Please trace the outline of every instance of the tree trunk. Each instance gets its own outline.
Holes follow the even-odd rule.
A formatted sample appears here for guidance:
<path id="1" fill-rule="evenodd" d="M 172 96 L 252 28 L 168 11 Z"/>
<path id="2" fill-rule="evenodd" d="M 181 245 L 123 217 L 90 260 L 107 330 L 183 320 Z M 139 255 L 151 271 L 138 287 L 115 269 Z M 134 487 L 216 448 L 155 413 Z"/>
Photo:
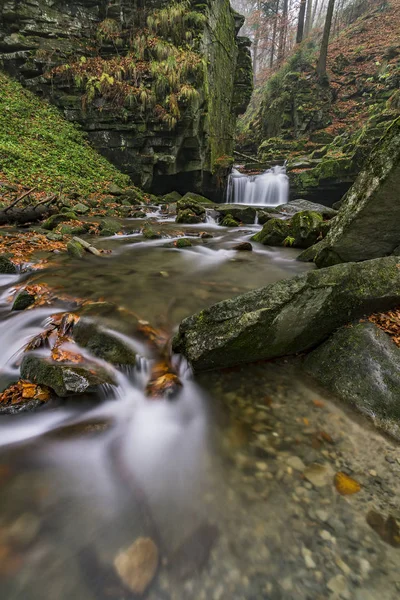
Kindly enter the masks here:
<path id="1" fill-rule="evenodd" d="M 323 34 L 320 51 L 319 57 L 317 65 L 317 74 L 320 81 L 323 81 L 326 77 L 326 66 L 328 49 L 329 39 L 332 21 L 333 12 L 334 10 L 335 0 L 329 0 L 328 5 Z"/>
<path id="2" fill-rule="evenodd" d="M 311 29 L 315 24 L 315 20 L 318 6 L 319 2 L 319 0 L 315 0 L 312 12 L 311 23 Z"/>
<path id="3" fill-rule="evenodd" d="M 308 0 L 307 3 L 306 15 L 304 31 L 304 35 L 306 38 L 309 34 L 311 30 L 312 16 L 312 0 Z"/>
<path id="4" fill-rule="evenodd" d="M 278 65 L 283 61 L 285 55 L 286 37 L 287 28 L 288 6 L 288 0 L 283 0 L 283 4 L 281 24 L 280 31 L 279 39 L 278 54 Z"/>
<path id="5" fill-rule="evenodd" d="M 299 11 L 298 24 L 297 29 L 296 40 L 296 44 L 298 44 L 302 42 L 303 38 L 304 26 L 305 14 L 306 4 L 306 0 L 301 0 Z"/>
<path id="6" fill-rule="evenodd" d="M 270 64 L 270 68 L 272 68 L 274 60 L 275 52 L 275 48 L 277 29 L 278 18 L 279 6 L 279 0 L 276 1 L 275 10 L 275 14 L 273 26 L 272 38 L 271 47 Z"/>
<path id="7" fill-rule="evenodd" d="M 258 60 L 258 54 L 259 36 L 258 31 L 257 29 L 257 33 L 253 43 L 253 81 L 255 87 L 256 85 L 257 78 Z"/>

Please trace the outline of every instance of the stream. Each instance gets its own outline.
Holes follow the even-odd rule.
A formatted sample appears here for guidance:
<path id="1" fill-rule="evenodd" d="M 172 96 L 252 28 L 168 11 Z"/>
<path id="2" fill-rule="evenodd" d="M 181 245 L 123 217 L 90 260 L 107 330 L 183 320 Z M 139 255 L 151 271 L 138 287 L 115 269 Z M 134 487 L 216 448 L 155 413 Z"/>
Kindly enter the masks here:
<path id="1" fill-rule="evenodd" d="M 250 238 L 260 225 L 226 229 L 210 221 L 200 225 L 178 225 L 158 212 L 151 218 L 166 238 L 146 241 L 138 231 L 144 221 L 126 220 L 124 235 L 96 239 L 95 245 L 113 252 L 100 258 L 88 255 L 81 262 L 63 254 L 53 255 L 46 269 L 17 276 L 0 275 L 0 382 L 3 389 L 18 378 L 18 352 L 55 312 L 69 309 L 68 301 L 62 299 L 49 306 L 11 313 L 8 298 L 16 282 L 46 283 L 66 295 L 96 302 L 91 317 L 123 337 L 140 355 L 135 367 L 114 369 L 117 386 L 105 385 L 97 396 L 81 396 L 51 404 L 34 413 L 0 416 L 0 583 L 2 600 L 93 600 L 135 598 L 119 586 L 112 564 L 117 554 L 141 536 L 153 538 L 161 555 L 158 571 L 146 595 L 149 600 L 285 600 L 296 599 L 393 600 L 400 596 L 400 550 L 385 543 L 365 521 L 369 509 L 400 517 L 400 458 L 398 446 L 317 388 L 301 371 L 298 360 L 272 361 L 194 376 L 183 359 L 172 357 L 184 386 L 175 400 L 149 399 L 144 392 L 153 357 L 141 339 L 135 337 L 135 315 L 173 334 L 182 318 L 223 299 L 302 273 L 313 267 L 296 261 L 297 249 L 271 248 L 253 243 L 253 252 L 237 252 L 233 246 Z M 340 496 L 332 485 L 335 472 L 346 471 L 362 484 L 359 494 Z M 167 246 L 183 231 L 193 246 L 180 249 Z M 214 236 L 203 240 L 199 232 L 207 231 Z"/>

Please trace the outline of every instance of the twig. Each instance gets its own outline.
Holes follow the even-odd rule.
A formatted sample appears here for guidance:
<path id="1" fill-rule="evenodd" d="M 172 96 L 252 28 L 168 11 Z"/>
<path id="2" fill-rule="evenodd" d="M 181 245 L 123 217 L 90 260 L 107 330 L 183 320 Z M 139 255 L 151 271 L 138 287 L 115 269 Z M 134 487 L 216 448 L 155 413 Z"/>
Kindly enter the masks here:
<path id="1" fill-rule="evenodd" d="M 78 237 L 74 236 L 72 239 L 76 242 L 80 244 L 86 251 L 96 256 L 102 256 L 101 252 L 97 249 L 84 240 Z"/>
<path id="2" fill-rule="evenodd" d="M 51 196 L 46 198 L 35 205 L 33 206 L 33 210 L 35 210 L 38 206 L 49 203 L 50 204 L 54 202 L 57 198 L 57 194 L 55 194 Z"/>
<path id="3" fill-rule="evenodd" d="M 263 161 L 259 160 L 259 159 L 242 153 L 238 151 L 234 150 L 234 154 L 235 154 L 243 158 L 245 158 L 258 163 L 263 165 Z"/>
<path id="4" fill-rule="evenodd" d="M 20 196 L 11 204 L 5 209 L 4 208 L 4 212 L 6 212 L 12 208 L 19 202 L 35 190 L 36 190 L 37 185 Z"/>

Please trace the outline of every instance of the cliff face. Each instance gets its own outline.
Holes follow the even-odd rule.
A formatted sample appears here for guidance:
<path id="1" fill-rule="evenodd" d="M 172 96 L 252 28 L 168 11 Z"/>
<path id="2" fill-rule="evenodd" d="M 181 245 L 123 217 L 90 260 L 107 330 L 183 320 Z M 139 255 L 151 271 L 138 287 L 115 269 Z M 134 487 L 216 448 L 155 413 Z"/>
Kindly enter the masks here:
<path id="1" fill-rule="evenodd" d="M 121 0 L 111 3 L 104 0 L 6 0 L 0 4 L 0 56 L 3 68 L 36 93 L 51 99 L 69 120 L 79 123 L 87 133 L 90 142 L 112 162 L 131 177 L 134 183 L 155 193 L 164 193 L 177 189 L 182 193 L 190 190 L 206 192 L 217 200 L 220 196 L 233 150 L 236 116 L 246 109 L 251 92 L 251 62 L 247 39 L 237 36 L 243 20 L 231 8 L 228 0 L 208 0 L 201 4 L 155 0 L 148 2 Z"/>

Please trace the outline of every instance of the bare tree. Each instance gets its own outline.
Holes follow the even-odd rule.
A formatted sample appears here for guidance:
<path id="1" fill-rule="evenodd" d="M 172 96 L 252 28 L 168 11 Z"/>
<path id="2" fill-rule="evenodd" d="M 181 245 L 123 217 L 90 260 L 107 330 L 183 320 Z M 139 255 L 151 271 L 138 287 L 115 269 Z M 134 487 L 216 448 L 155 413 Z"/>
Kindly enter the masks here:
<path id="1" fill-rule="evenodd" d="M 300 3 L 297 31 L 296 38 L 296 43 L 298 44 L 302 42 L 304 29 L 305 12 L 306 6 L 306 0 L 301 0 Z"/>
<path id="2" fill-rule="evenodd" d="M 333 12 L 334 10 L 335 0 L 329 0 L 328 5 L 323 34 L 320 51 L 319 57 L 317 65 L 317 72 L 319 80 L 322 81 L 326 78 L 326 66 L 328 49 L 329 39 L 331 29 Z"/>
<path id="3" fill-rule="evenodd" d="M 283 0 L 282 16 L 281 21 L 278 49 L 278 64 L 282 62 L 285 54 L 286 40 L 287 27 L 288 13 L 288 0 Z"/>
<path id="4" fill-rule="evenodd" d="M 306 38 L 309 34 L 311 30 L 312 22 L 312 0 L 307 0 L 307 4 L 306 15 L 304 30 L 304 35 Z"/>

